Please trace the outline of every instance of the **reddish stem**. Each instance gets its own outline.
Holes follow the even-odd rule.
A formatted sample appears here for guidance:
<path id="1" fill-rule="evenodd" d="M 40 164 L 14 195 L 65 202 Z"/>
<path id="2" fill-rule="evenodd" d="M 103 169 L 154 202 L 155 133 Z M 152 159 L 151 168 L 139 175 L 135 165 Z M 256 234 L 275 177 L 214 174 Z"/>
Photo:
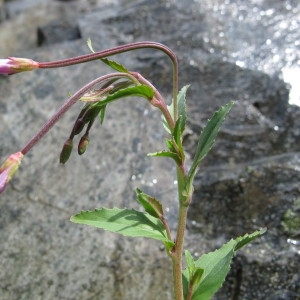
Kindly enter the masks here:
<path id="1" fill-rule="evenodd" d="M 41 128 L 29 141 L 23 148 L 20 152 L 24 155 L 49 131 L 62 116 L 72 105 L 76 103 L 78 99 L 79 99 L 90 89 L 97 84 L 108 79 L 115 77 L 129 77 L 130 75 L 126 73 L 110 73 L 112 74 L 105 75 L 98 78 L 92 81 L 86 85 L 69 98 L 66 103 L 62 105 L 59 109 Z"/>
<path id="2" fill-rule="evenodd" d="M 164 45 L 156 42 L 145 41 L 143 42 L 137 42 L 119 46 L 101 51 L 71 58 L 67 59 L 50 62 L 39 62 L 39 68 L 52 68 L 63 67 L 95 60 L 130 51 L 139 49 L 150 48 L 157 49 L 164 52 L 171 60 L 173 65 L 173 88 L 174 110 L 174 118 L 176 121 L 178 116 L 177 105 L 178 81 L 178 63 L 177 58 L 175 54 L 171 49 Z"/>

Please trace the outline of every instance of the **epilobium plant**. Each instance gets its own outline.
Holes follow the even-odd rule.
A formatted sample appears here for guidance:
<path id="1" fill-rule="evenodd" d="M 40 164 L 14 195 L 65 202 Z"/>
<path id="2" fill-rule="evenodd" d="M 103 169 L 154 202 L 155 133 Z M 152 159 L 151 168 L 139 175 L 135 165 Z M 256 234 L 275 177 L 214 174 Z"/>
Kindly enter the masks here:
<path id="1" fill-rule="evenodd" d="M 63 67 L 98 59 L 113 68 L 115 72 L 100 77 L 92 81 L 83 87 L 68 99 L 66 103 L 53 115 L 21 150 L 9 156 L 0 168 L 0 192 L 4 191 L 20 164 L 22 159 L 52 127 L 67 110 L 77 101 L 81 101 L 85 103 L 76 120 L 70 135 L 63 146 L 60 157 L 60 163 L 66 163 L 73 149 L 73 137 L 85 130 L 78 145 L 78 154 L 83 154 L 87 149 L 89 142 L 89 132 L 95 120 L 99 117 L 101 124 L 104 120 L 106 106 L 129 96 L 139 96 L 146 99 L 149 104 L 159 109 L 162 114 L 163 119 L 162 123 L 168 135 L 166 139 L 166 149 L 158 152 L 149 154 L 150 156 L 171 158 L 175 162 L 177 173 L 178 203 L 173 203 L 178 207 L 178 216 L 177 231 L 173 234 L 165 217 L 163 203 L 151 195 L 146 194 L 138 188 L 136 192 L 137 200 L 144 209 L 144 213 L 136 210 L 117 208 L 112 209 L 102 208 L 91 211 L 83 211 L 71 217 L 71 222 L 97 227 L 127 236 L 152 238 L 162 242 L 173 266 L 174 300 L 203 300 L 210 299 L 217 290 L 221 287 L 230 268 L 231 261 L 237 250 L 264 233 L 264 229 L 233 239 L 214 252 L 205 254 L 195 261 L 189 251 L 184 249 L 184 238 L 187 216 L 187 212 L 192 200 L 193 190 L 193 181 L 198 169 L 199 164 L 211 149 L 220 128 L 225 118 L 233 106 L 232 101 L 215 112 L 199 135 L 199 140 L 191 166 L 188 170 L 185 164 L 185 153 L 182 143 L 182 137 L 187 120 L 186 105 L 186 93 L 188 86 L 183 87 L 178 93 L 178 65 L 176 55 L 167 46 L 154 42 L 139 42 L 125 45 L 98 52 L 94 52 L 90 41 L 87 42 L 92 53 L 64 60 L 49 62 L 36 62 L 29 59 L 12 57 L 0 60 L 0 73 L 11 75 L 19 72 L 38 69 Z M 163 52 L 170 58 L 173 65 L 173 98 L 171 104 L 167 105 L 164 99 L 156 88 L 139 73 L 130 71 L 120 64 L 107 59 L 109 56 L 142 48 L 154 48 Z M 183 271 L 183 253 L 187 267 Z"/>

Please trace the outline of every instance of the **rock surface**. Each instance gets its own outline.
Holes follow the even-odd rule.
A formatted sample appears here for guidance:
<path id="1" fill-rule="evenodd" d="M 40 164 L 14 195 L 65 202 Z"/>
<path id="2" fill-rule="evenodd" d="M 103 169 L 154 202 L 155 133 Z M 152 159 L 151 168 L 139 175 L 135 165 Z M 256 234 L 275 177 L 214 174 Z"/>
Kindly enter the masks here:
<path id="1" fill-rule="evenodd" d="M 188 94 L 189 123 L 185 139 L 186 148 L 192 157 L 199 132 L 214 110 L 232 99 L 236 101 L 235 107 L 223 127 L 215 147 L 205 160 L 196 180 L 194 201 L 190 210 L 186 245 L 196 256 L 216 248 L 230 238 L 264 227 L 269 228 L 266 235 L 237 254 L 227 281 L 214 299 L 250 300 L 257 299 L 300 299 L 299 269 L 300 265 L 299 190 L 300 173 L 299 108 L 289 104 L 288 87 L 278 76 L 280 69 L 296 63 L 300 54 L 296 50 L 293 59 L 279 49 L 280 42 L 289 48 L 300 38 L 296 26 L 300 9 L 299 2 L 269 1 L 249 1 L 248 8 L 240 1 L 192 1 L 187 4 L 182 1 L 49 1 L 11 0 L 0 4 L 0 57 L 15 56 L 30 57 L 39 61 L 48 61 L 89 53 L 85 41 L 91 36 L 95 50 L 102 49 L 132 41 L 153 40 L 167 44 L 178 54 L 180 61 L 180 85 L 191 84 Z M 67 137 L 80 108 L 77 104 L 24 160 L 19 173 L 5 193 L 0 197 L 0 299 L 150 299 L 172 299 L 171 272 L 168 259 L 158 243 L 142 239 L 128 239 L 106 232 L 69 223 L 69 217 L 76 212 L 103 206 L 136 208 L 134 189 L 138 187 L 162 200 L 168 211 L 167 217 L 174 228 L 176 218 L 175 191 L 175 171 L 170 161 L 145 157 L 147 153 L 163 149 L 164 133 L 160 124 L 160 115 L 142 99 L 130 99 L 108 107 L 104 124 L 93 129 L 89 148 L 83 157 L 73 155 L 65 167 L 58 164 L 58 157 L 62 144 Z M 16 152 L 53 113 L 69 95 L 89 81 L 107 72 L 108 68 L 97 62 L 54 70 L 40 70 L 30 73 L 0 78 L 0 127 L 1 137 L 0 158 Z M 171 66 L 165 56 L 152 50 L 120 55 L 119 61 L 129 68 L 137 70 L 150 79 L 169 100 L 171 96 Z M 78 30 L 77 40 L 71 39 L 67 35 L 56 35 L 55 28 L 64 21 Z M 274 53 L 261 42 L 270 37 L 279 58 L 278 68 L 271 64 Z M 38 32 L 48 37 L 49 42 L 39 43 Z M 251 20 L 254 6 L 261 20 Z M 239 49 L 242 43 L 245 49 L 244 65 L 250 68 L 242 68 L 243 51 Z M 286 17 L 293 30 L 285 28 L 282 22 Z"/>

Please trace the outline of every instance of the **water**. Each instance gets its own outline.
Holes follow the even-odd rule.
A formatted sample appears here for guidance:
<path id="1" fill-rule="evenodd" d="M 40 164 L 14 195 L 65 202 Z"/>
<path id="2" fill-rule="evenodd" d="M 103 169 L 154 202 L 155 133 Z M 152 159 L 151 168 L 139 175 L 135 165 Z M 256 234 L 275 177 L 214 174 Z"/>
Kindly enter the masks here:
<path id="1" fill-rule="evenodd" d="M 207 13 L 207 31 L 203 41 L 210 42 L 213 46 L 210 51 L 214 53 L 220 49 L 224 57 L 242 67 L 254 69 L 262 71 L 271 75 L 279 75 L 291 86 L 290 103 L 300 105 L 300 0 L 289 1 L 269 0 L 251 0 L 247 1 L 239 0 L 217 0 L 209 1 L 197 0 L 193 2 L 198 6 L 198 9 Z"/>

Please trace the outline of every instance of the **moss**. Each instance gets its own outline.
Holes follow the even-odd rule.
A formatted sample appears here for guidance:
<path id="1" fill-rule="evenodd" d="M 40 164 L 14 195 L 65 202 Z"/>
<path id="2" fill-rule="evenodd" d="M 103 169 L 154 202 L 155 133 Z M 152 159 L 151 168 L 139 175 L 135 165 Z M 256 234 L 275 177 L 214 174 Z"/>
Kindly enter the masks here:
<path id="1" fill-rule="evenodd" d="M 300 232 L 300 198 L 296 198 L 292 207 L 287 210 L 286 211 L 283 216 L 282 221 L 282 225 L 285 232 L 291 235 L 295 235 Z"/>

